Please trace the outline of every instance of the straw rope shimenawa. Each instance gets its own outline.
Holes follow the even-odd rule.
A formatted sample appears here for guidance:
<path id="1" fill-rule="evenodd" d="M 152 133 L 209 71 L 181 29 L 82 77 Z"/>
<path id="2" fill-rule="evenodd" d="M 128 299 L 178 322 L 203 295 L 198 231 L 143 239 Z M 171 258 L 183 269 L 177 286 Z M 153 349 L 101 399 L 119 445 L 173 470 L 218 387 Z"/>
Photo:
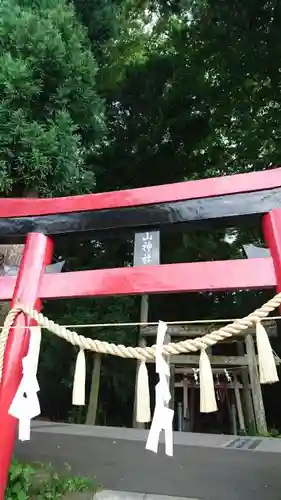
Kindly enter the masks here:
<path id="1" fill-rule="evenodd" d="M 43 315 L 35 310 L 24 305 L 18 304 L 10 310 L 6 318 L 0 337 L 0 379 L 1 381 L 5 349 L 9 332 L 17 315 L 22 312 L 35 321 L 43 328 L 62 338 L 83 350 L 90 350 L 99 353 L 112 355 L 124 358 L 133 358 L 141 361 L 154 360 L 156 353 L 156 347 L 127 347 L 123 345 L 117 345 L 103 341 L 90 339 L 78 334 L 63 327 L 50 320 Z M 271 299 L 246 317 L 240 319 L 236 319 L 233 323 L 226 325 L 202 337 L 180 341 L 176 343 L 170 343 L 163 346 L 163 355 L 175 355 L 202 350 L 234 335 L 241 334 L 250 327 L 266 317 L 281 304 L 281 293 L 279 293 Z"/>

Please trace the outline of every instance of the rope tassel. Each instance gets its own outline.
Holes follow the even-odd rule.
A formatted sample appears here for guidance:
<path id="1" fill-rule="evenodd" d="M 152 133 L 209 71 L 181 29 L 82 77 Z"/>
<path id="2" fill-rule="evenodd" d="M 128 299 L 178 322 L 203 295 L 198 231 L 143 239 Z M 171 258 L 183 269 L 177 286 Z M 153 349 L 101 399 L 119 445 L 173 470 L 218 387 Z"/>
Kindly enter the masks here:
<path id="1" fill-rule="evenodd" d="M 213 375 L 210 361 L 205 349 L 201 350 L 199 365 L 200 377 L 200 413 L 211 413 L 217 411 L 217 406 L 215 394 Z"/>
<path id="2" fill-rule="evenodd" d="M 256 321 L 256 336 L 259 366 L 260 380 L 261 384 L 269 384 L 277 382 L 279 380 L 277 372 L 276 365 L 273 353 L 269 339 L 266 331 L 260 321 Z"/>
<path id="3" fill-rule="evenodd" d="M 78 406 L 85 405 L 85 393 L 86 371 L 86 365 L 85 352 L 81 348 L 77 356 L 75 370 L 74 375 L 74 379 L 72 397 L 72 404 Z"/>
<path id="4" fill-rule="evenodd" d="M 146 364 L 143 360 L 139 365 L 137 379 L 137 401 L 136 418 L 137 422 L 143 423 L 150 422 L 151 418 L 150 402 L 149 379 Z"/>

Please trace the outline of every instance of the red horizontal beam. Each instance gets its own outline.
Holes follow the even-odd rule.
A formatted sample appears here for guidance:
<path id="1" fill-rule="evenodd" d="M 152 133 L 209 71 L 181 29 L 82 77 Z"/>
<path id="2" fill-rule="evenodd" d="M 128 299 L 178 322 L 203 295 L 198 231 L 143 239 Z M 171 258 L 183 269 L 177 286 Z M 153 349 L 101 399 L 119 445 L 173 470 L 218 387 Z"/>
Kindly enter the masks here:
<path id="1" fill-rule="evenodd" d="M 281 186 L 281 168 L 276 168 L 271 170 L 228 176 L 192 181 L 142 188 L 104 193 L 47 199 L 13 198 L 0 199 L 0 217 L 17 217 L 45 215 L 107 209 L 147 205 L 218 196 L 276 188 Z"/>
<path id="2" fill-rule="evenodd" d="M 57 274 L 45 274 L 40 289 L 40 298 L 45 299 L 74 297 L 128 295 L 163 293 L 192 292 L 224 290 L 272 288 L 276 286 L 276 279 L 272 259 L 268 258 L 255 259 L 174 264 L 155 266 L 146 266 L 73 272 Z M 15 284 L 15 278 L 9 277 L 0 277 L 0 300 L 11 300 Z"/>

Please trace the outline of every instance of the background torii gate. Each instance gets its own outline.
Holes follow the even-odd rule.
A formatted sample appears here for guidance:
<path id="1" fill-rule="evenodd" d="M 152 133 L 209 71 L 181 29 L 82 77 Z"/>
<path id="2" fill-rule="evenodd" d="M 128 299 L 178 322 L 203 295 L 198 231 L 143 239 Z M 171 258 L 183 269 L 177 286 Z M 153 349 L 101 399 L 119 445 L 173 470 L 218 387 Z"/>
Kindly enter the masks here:
<path id="1" fill-rule="evenodd" d="M 12 300 L 12 305 L 18 302 L 39 309 L 41 299 L 93 296 L 164 293 L 245 289 L 275 288 L 281 291 L 281 167 L 267 171 L 145 188 L 107 193 L 52 199 L 0 199 L 0 243 L 26 243 L 18 277 L 0 277 L 0 300 Z M 80 233 L 100 232 L 125 229 L 148 230 L 188 223 L 188 228 L 192 228 L 192 223 L 220 220 L 232 224 L 246 217 L 262 218 L 264 237 L 273 257 L 245 260 L 203 262 L 72 272 L 57 274 L 45 274 L 45 266 L 51 263 L 53 250 L 52 237 L 73 232 Z M 21 379 L 22 369 L 21 361 L 28 349 L 30 321 L 19 314 L 10 333 L 6 350 L 0 392 L 0 500 L 4 498 L 4 492 L 15 439 L 17 421 L 7 413 Z"/>

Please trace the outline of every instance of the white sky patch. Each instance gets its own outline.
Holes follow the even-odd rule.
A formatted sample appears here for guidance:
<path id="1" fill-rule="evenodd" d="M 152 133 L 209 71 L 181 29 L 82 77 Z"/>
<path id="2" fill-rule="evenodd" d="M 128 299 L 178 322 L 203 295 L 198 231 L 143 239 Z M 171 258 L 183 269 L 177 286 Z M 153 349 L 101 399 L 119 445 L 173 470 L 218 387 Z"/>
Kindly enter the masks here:
<path id="1" fill-rule="evenodd" d="M 233 244 L 237 239 L 238 234 L 237 233 L 236 231 L 232 231 L 230 232 L 226 232 L 224 239 L 225 242 L 229 244 Z"/>

